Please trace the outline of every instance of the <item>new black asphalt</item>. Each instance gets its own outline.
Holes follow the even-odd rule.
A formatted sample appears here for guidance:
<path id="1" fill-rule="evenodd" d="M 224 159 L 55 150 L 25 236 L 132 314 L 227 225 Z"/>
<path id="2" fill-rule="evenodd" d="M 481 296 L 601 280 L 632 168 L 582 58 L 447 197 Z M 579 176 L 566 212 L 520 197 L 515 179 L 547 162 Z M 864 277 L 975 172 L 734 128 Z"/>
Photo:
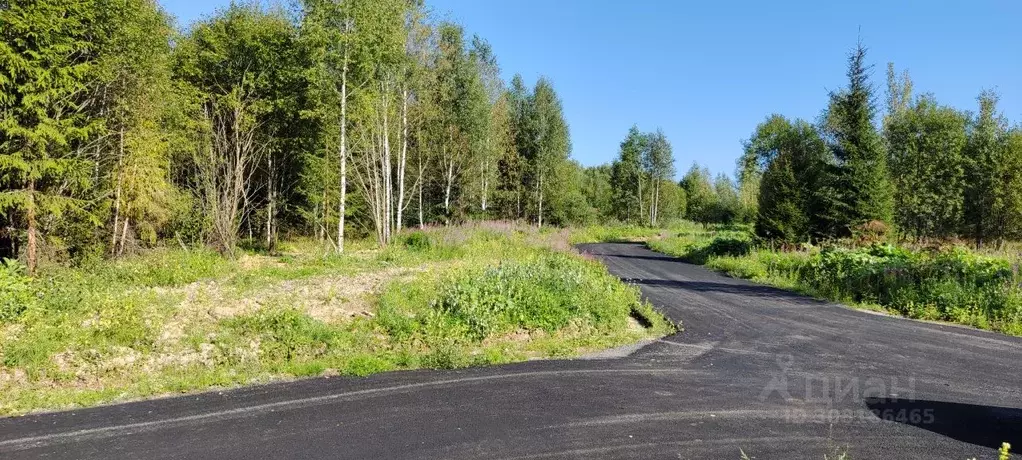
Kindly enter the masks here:
<path id="1" fill-rule="evenodd" d="M 995 447 L 1009 440 L 1022 450 L 1022 339 L 954 326 L 925 323 L 858 311 L 721 275 L 650 251 L 639 244 L 581 245 L 580 250 L 602 260 L 614 274 L 640 287 L 648 300 L 674 320 L 684 322 L 684 332 L 662 339 L 624 358 L 542 361 L 503 366 L 452 371 L 412 371 L 381 374 L 366 378 L 320 378 L 66 412 L 0 419 L 0 459 L 37 458 L 154 459 L 367 458 L 627 458 L 738 459 L 742 450 L 751 458 L 819 459 L 839 448 L 855 459 L 891 459 L 996 458 Z"/>

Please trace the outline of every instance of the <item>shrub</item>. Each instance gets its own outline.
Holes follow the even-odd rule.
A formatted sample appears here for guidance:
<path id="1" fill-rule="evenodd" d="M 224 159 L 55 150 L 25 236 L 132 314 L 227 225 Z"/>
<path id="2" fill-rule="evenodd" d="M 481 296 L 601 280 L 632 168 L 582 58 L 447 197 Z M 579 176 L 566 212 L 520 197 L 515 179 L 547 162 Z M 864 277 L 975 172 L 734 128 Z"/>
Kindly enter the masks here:
<path id="1" fill-rule="evenodd" d="M 0 263 L 0 322 L 14 320 L 33 304 L 36 300 L 31 278 L 27 277 L 25 268 L 16 261 L 9 259 L 3 259 Z"/>
<path id="2" fill-rule="evenodd" d="M 413 251 L 418 251 L 420 252 L 427 251 L 433 247 L 433 242 L 431 237 L 426 233 L 422 231 L 413 231 L 403 237 L 403 246 Z"/>
<path id="3" fill-rule="evenodd" d="M 858 245 L 863 246 L 880 243 L 886 240 L 891 233 L 890 228 L 886 223 L 878 220 L 871 220 L 854 227 L 852 230 L 853 238 Z"/>
<path id="4" fill-rule="evenodd" d="M 493 334 L 509 332 L 517 329 L 555 331 L 577 320 L 599 327 L 622 324 L 639 298 L 617 284 L 598 268 L 589 263 L 575 259 L 567 255 L 550 253 L 531 261 L 506 263 L 480 271 L 464 273 L 445 284 L 433 304 L 434 314 L 430 321 L 448 323 L 456 329 L 464 328 L 472 340 L 481 340 Z"/>
<path id="5" fill-rule="evenodd" d="M 747 255 L 751 253 L 753 245 L 751 237 L 747 233 L 733 232 L 725 232 L 713 238 L 708 247 L 708 254 L 716 256 L 722 256 L 739 257 Z"/>
<path id="6" fill-rule="evenodd" d="M 851 249 L 832 248 L 824 250 L 810 259 L 800 272 L 800 280 L 822 294 L 833 299 L 879 304 L 906 315 L 925 319 L 948 320 L 986 328 L 991 314 L 999 317 L 998 311 L 1013 303 L 1017 284 L 1007 261 L 976 255 L 961 247 L 934 253 L 915 252 L 887 244 L 878 244 L 867 248 Z"/>

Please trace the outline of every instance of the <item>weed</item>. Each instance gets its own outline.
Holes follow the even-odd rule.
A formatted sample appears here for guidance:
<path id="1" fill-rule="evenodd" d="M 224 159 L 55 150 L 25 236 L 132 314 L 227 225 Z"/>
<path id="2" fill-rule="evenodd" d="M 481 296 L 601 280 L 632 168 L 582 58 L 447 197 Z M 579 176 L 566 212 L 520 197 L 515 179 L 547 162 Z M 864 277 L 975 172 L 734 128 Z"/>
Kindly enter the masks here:
<path id="1" fill-rule="evenodd" d="M 15 260 L 3 259 L 0 263 L 0 323 L 15 319 L 34 304 L 36 300 L 31 278 L 27 277 L 25 268 Z"/>
<path id="2" fill-rule="evenodd" d="M 789 252 L 755 248 L 754 239 L 746 233 L 729 229 L 707 233 L 683 232 L 669 238 L 648 241 L 651 248 L 737 277 L 750 279 L 832 300 L 862 305 L 879 305 L 888 311 L 919 319 L 949 321 L 1016 335 L 1022 334 L 1022 280 L 1007 259 L 978 254 L 965 248 L 955 247 L 933 250 L 915 250 L 883 243 L 858 248 L 832 247 Z"/>
<path id="3" fill-rule="evenodd" d="M 0 266 L 0 413 L 9 414 L 44 408 L 65 408 L 160 394 L 269 381 L 276 378 L 327 374 L 364 375 L 390 370 L 423 367 L 452 368 L 555 356 L 572 356 L 599 348 L 616 346 L 672 331 L 672 326 L 639 297 L 638 291 L 611 276 L 603 266 L 570 252 L 567 232 L 507 224 L 480 224 L 461 227 L 415 230 L 400 234 L 393 245 L 377 249 L 370 243 L 351 241 L 344 255 L 313 239 L 281 243 L 277 255 L 247 254 L 231 261 L 207 251 L 166 249 L 78 268 L 51 268 L 30 280 L 16 264 Z M 639 317 L 650 327 L 635 328 L 628 315 Z M 332 290 L 340 283 L 357 283 L 352 289 Z"/>

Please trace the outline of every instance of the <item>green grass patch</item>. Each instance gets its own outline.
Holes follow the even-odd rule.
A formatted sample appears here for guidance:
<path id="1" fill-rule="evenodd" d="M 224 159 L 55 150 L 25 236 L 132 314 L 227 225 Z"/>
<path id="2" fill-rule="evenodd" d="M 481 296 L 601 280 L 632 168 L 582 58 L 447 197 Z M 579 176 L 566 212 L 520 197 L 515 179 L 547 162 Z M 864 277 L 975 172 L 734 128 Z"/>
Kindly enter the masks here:
<path id="1" fill-rule="evenodd" d="M 603 266 L 571 253 L 568 232 L 557 229 L 537 229 L 500 223 L 483 223 L 470 226 L 407 231 L 385 249 L 353 241 L 345 254 L 336 254 L 329 245 L 311 240 L 283 243 L 279 254 L 245 253 L 233 261 L 204 250 L 167 249 L 78 268 L 52 268 L 32 279 L 15 263 L 0 268 L 0 414 L 85 406 L 142 397 L 316 375 L 365 375 L 389 370 L 427 367 L 447 368 L 569 356 L 666 334 L 674 327 L 640 299 L 638 291 L 610 275 Z"/>

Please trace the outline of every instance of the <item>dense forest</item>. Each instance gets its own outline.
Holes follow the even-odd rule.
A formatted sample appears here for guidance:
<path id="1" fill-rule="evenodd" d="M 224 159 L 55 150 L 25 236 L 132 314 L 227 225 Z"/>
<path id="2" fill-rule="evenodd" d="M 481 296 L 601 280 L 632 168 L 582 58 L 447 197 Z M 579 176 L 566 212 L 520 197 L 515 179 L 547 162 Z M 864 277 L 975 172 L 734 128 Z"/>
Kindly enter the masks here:
<path id="1" fill-rule="evenodd" d="M 272 250 L 282 236 L 315 236 L 342 252 L 346 235 L 374 237 L 383 244 L 404 227 L 456 222 L 479 217 L 521 219 L 540 224 L 566 224 L 592 218 L 579 184 L 585 177 L 581 166 L 569 159 L 570 140 L 560 101 L 551 82 L 543 77 L 530 86 L 518 75 L 505 84 L 490 44 L 453 23 L 434 21 L 422 2 L 402 0 L 304 0 L 288 8 L 266 9 L 257 3 L 233 5 L 180 31 L 154 0 L 17 0 L 0 2 L 0 73 L 0 256 L 20 256 L 32 271 L 40 260 L 76 261 L 121 254 L 156 245 L 208 244 L 229 255 L 241 244 Z"/>

